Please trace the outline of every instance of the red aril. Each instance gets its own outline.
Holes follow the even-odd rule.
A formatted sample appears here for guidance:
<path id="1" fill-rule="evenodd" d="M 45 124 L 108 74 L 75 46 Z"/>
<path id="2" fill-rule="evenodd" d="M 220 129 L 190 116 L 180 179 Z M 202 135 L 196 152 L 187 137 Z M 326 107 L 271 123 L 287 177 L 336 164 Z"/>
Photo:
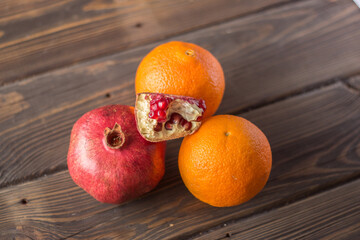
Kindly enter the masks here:
<path id="1" fill-rule="evenodd" d="M 165 142 L 157 143 L 149 142 L 142 138 L 137 129 L 134 114 L 134 107 L 119 105 L 110 105 L 93 110 L 83 115 L 74 125 L 71 134 L 70 145 L 68 155 L 68 164 L 69 172 L 73 180 L 77 184 L 100 202 L 113 203 L 122 203 L 136 198 L 153 189 L 158 183 L 164 175 L 164 166 L 165 146 Z"/>
<path id="2" fill-rule="evenodd" d="M 197 99 L 189 97 L 156 93 L 139 93 L 137 97 L 135 105 L 135 113 L 138 130 L 145 139 L 152 142 L 156 142 L 168 140 L 186 136 L 195 132 L 201 126 L 201 120 L 206 109 L 205 101 L 201 99 Z"/>
<path id="3" fill-rule="evenodd" d="M 165 110 L 166 109 L 168 104 L 166 99 L 161 99 L 161 100 L 157 102 L 157 107 L 158 105 L 159 109 Z"/>
<path id="4" fill-rule="evenodd" d="M 166 112 L 163 110 L 158 110 L 157 112 L 157 116 L 158 122 L 162 122 L 166 120 Z"/>

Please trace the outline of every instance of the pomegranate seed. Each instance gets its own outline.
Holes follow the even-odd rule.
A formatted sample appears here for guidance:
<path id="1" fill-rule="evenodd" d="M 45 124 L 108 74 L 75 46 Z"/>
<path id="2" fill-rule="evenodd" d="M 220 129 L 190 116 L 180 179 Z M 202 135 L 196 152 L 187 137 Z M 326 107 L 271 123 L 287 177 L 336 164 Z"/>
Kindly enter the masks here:
<path id="1" fill-rule="evenodd" d="M 203 109 L 204 112 L 206 108 L 205 101 L 204 100 L 199 100 L 196 104 L 198 107 Z"/>
<path id="2" fill-rule="evenodd" d="M 154 105 L 150 105 L 150 109 L 153 111 L 157 111 L 158 109 L 158 107 L 155 103 Z"/>
<path id="3" fill-rule="evenodd" d="M 150 111 L 149 114 L 149 118 L 154 118 L 155 114 L 155 112 L 154 111 Z"/>
<path id="4" fill-rule="evenodd" d="M 165 119 L 166 117 L 166 112 L 161 110 L 160 109 L 157 113 L 157 116 L 162 119 Z"/>
<path id="5" fill-rule="evenodd" d="M 164 99 L 162 100 L 160 100 L 157 104 L 157 105 L 159 108 L 160 109 L 165 110 L 167 108 L 168 104 L 166 100 Z"/>
<path id="6" fill-rule="evenodd" d="M 155 95 L 153 99 L 159 99 L 163 96 L 160 95 Z"/>
<path id="7" fill-rule="evenodd" d="M 150 103 L 150 105 L 153 105 L 157 102 L 155 100 L 151 100 Z"/>
<path id="8" fill-rule="evenodd" d="M 188 121 L 182 118 L 180 121 L 180 123 L 183 127 L 187 122 L 188 124 Z"/>
<path id="9" fill-rule="evenodd" d="M 156 123 L 158 124 L 154 127 L 154 131 L 158 132 L 162 130 L 162 123 Z"/>
<path id="10" fill-rule="evenodd" d="M 181 115 L 177 113 L 173 113 L 171 116 L 171 120 L 170 118 L 171 123 L 177 124 L 181 121 L 182 117 Z"/>
<path id="11" fill-rule="evenodd" d="M 165 123 L 165 129 L 170 130 L 172 130 L 173 127 L 171 123 L 169 121 Z"/>
<path id="12" fill-rule="evenodd" d="M 184 129 L 187 131 L 189 131 L 191 129 L 192 125 L 192 123 L 190 122 L 186 122 L 184 125 Z"/>
<path id="13" fill-rule="evenodd" d="M 202 116 L 198 116 L 200 117 L 197 117 L 196 121 L 199 122 L 202 120 Z"/>

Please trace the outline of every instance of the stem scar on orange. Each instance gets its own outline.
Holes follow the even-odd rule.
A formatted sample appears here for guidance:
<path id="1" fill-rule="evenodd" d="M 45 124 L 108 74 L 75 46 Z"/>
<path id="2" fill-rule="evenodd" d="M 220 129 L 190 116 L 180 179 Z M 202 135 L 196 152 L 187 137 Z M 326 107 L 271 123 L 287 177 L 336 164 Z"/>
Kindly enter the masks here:
<path id="1" fill-rule="evenodd" d="M 152 50 L 149 54 L 145 56 L 138 67 L 135 82 L 135 89 L 137 94 L 145 92 L 171 94 L 187 96 L 204 100 L 207 108 L 204 115 L 205 118 L 214 114 L 219 106 L 221 102 L 224 93 L 225 83 L 223 70 L 219 62 L 210 52 L 203 48 L 194 44 L 175 41 L 160 45 Z"/>
<path id="2" fill-rule="evenodd" d="M 270 145 L 266 137 L 260 129 L 250 122 L 243 118 L 229 115 L 220 115 L 205 119 L 198 131 L 192 135 L 185 137 L 181 145 L 179 156 L 179 168 L 182 179 L 189 191 L 198 199 L 213 206 L 220 207 L 225 207 L 234 206 L 245 202 L 249 200 L 259 193 L 265 185 L 269 177 L 272 163 L 272 157 Z"/>

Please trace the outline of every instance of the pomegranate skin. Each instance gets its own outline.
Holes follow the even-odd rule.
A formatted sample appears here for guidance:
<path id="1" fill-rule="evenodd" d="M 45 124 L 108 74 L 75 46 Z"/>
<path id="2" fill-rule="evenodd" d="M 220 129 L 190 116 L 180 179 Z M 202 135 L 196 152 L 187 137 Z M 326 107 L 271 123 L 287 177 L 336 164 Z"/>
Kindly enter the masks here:
<path id="1" fill-rule="evenodd" d="M 166 144 L 165 142 L 152 143 L 147 141 L 141 136 L 137 130 L 133 107 L 120 105 L 110 105 L 95 109 L 83 115 L 74 125 L 71 134 L 67 161 L 69 172 L 74 182 L 100 202 L 118 204 L 137 198 L 153 189 L 163 177 L 165 169 L 165 165 L 164 161 Z M 124 141 L 122 146 L 111 146 L 111 144 L 119 145 L 117 141 L 108 143 L 114 138 L 106 136 L 106 130 L 114 129 L 120 126 L 122 135 L 117 140 Z"/>

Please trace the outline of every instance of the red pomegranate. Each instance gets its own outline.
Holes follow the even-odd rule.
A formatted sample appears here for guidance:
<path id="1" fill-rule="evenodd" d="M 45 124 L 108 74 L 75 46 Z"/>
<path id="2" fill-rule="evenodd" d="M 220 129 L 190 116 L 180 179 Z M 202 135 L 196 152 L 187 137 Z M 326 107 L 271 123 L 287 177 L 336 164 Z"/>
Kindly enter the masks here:
<path id="1" fill-rule="evenodd" d="M 135 106 L 135 113 L 138 130 L 145 139 L 152 142 L 156 142 L 168 140 L 186 136 L 194 133 L 200 127 L 202 118 L 206 108 L 205 101 L 201 99 L 196 99 L 191 97 L 174 95 L 157 93 L 141 93 L 137 95 Z"/>
<path id="2" fill-rule="evenodd" d="M 164 175 L 164 170 L 165 142 L 154 143 L 146 141 L 138 132 L 136 125 L 133 107 L 120 105 L 109 105 L 91 111 L 83 115 L 74 125 L 71 133 L 70 144 L 67 161 L 70 175 L 76 184 L 77 184 L 100 202 L 119 204 L 134 199 L 151 190 L 155 187 Z"/>

